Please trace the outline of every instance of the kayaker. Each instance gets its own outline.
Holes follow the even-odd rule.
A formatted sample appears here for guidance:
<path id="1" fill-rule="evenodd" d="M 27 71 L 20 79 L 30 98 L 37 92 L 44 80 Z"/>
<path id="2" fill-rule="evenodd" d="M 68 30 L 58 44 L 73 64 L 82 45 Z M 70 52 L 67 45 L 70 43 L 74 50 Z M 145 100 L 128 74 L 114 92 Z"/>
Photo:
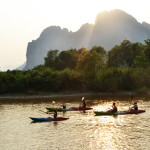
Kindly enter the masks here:
<path id="1" fill-rule="evenodd" d="M 117 112 L 117 108 L 115 103 L 113 103 L 112 107 L 113 108 L 107 111 L 109 112 Z"/>
<path id="2" fill-rule="evenodd" d="M 82 105 L 85 109 L 86 106 L 86 103 L 84 99 L 82 101 Z"/>
<path id="3" fill-rule="evenodd" d="M 64 103 L 62 105 L 64 110 L 65 108 L 66 110 L 66 104 Z"/>
<path id="4" fill-rule="evenodd" d="M 53 112 L 48 111 L 45 113 L 49 114 L 53 114 L 55 119 L 56 117 L 57 119 L 57 110 L 55 109 L 53 109 Z"/>
<path id="5" fill-rule="evenodd" d="M 133 107 L 134 110 L 138 110 L 137 102 L 135 102 L 133 106 L 132 108 L 131 106 L 131 110 Z"/>
<path id="6" fill-rule="evenodd" d="M 57 111 L 58 110 L 54 109 L 54 118 L 57 118 Z"/>

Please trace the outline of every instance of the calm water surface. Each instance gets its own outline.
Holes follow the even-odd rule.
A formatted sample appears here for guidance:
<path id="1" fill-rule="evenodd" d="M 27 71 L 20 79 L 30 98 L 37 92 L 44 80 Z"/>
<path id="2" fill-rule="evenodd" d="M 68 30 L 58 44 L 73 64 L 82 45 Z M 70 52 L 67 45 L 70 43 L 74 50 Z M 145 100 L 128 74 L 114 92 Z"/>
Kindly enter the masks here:
<path id="1" fill-rule="evenodd" d="M 65 99 L 67 107 L 78 106 L 81 102 L 81 97 L 65 97 L 67 98 L 46 99 L 15 100 L 0 100 L 0 150 L 134 150 L 132 149 L 141 150 L 150 150 L 150 99 L 140 98 L 135 98 L 138 103 L 139 109 L 144 109 L 147 111 L 141 114 L 135 115 L 121 115 L 116 117 L 110 116 L 94 116 L 93 110 L 82 112 L 72 111 L 63 113 L 63 112 L 58 113 L 59 116 L 69 117 L 69 119 L 64 121 L 58 122 L 54 122 L 32 123 L 30 116 L 35 117 L 46 117 L 50 116 L 39 110 L 46 111 L 45 107 L 53 107 L 52 101 L 54 100 L 56 102 L 54 106 L 60 106 Z M 106 110 L 111 107 L 112 103 L 116 102 L 119 110 L 127 110 L 129 107 L 129 98 L 118 98 L 102 97 L 95 98 L 85 97 L 88 106 L 93 108 L 95 110 Z"/>

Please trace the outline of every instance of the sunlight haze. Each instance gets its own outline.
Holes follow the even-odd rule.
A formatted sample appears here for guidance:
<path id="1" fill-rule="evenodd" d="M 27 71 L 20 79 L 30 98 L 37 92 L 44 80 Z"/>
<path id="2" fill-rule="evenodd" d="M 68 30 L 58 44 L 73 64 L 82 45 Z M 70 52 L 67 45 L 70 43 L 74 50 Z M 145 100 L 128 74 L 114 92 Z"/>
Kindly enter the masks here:
<path id="1" fill-rule="evenodd" d="M 136 18 L 140 22 L 144 21 L 150 24 L 150 13 L 149 4 L 150 4 L 149 0 L 138 0 L 140 1 L 134 0 L 127 0 L 123 1 L 119 0 L 76 0 L 33 0 L 0 0 L 0 70 L 13 69 L 23 64 L 26 60 L 26 51 L 28 43 L 38 38 L 43 30 L 48 27 L 54 25 L 59 26 L 62 28 L 66 28 L 70 31 L 76 32 L 82 25 L 86 23 L 90 23 L 94 24 L 95 20 L 97 14 L 106 10 L 109 11 L 109 10 L 118 9 L 122 10 Z"/>

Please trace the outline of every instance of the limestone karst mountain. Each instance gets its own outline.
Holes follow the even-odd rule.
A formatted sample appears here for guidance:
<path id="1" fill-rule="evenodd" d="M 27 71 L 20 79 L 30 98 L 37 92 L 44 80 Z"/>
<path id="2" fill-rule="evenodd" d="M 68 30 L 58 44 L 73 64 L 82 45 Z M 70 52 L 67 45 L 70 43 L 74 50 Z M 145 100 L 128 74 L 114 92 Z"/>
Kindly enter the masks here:
<path id="1" fill-rule="evenodd" d="M 27 58 L 26 65 L 24 68 L 24 70 L 30 69 L 37 65 L 45 63 L 44 62 L 44 58 L 47 54 L 48 51 L 51 50 L 57 49 L 61 51 L 63 50 L 67 50 L 71 48 L 79 48 L 84 47 L 89 49 L 96 45 L 99 46 L 103 46 L 106 50 L 110 50 L 112 47 L 126 39 L 131 41 L 132 42 L 139 42 L 143 43 L 144 41 L 145 40 L 150 38 L 150 24 L 146 23 L 147 22 L 140 23 L 133 17 L 125 12 L 120 10 L 114 10 L 110 11 L 106 11 L 98 14 L 95 20 L 95 24 L 83 24 L 79 30 L 75 32 L 69 31 L 66 28 L 62 29 L 58 26 L 51 26 L 43 30 L 43 31 L 39 37 L 31 42 L 28 43 L 27 51 L 26 56 Z"/>

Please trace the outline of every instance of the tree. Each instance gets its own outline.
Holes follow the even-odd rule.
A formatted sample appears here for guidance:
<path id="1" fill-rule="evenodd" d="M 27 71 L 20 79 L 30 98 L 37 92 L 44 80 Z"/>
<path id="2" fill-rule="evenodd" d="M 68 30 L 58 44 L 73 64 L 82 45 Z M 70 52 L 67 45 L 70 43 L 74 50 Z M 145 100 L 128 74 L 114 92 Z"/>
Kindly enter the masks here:
<path id="1" fill-rule="evenodd" d="M 82 71 L 84 70 L 88 60 L 89 50 L 85 48 L 80 48 L 82 49 L 78 49 L 77 52 L 77 60 L 78 60 L 77 64 L 76 69 Z"/>
<path id="2" fill-rule="evenodd" d="M 149 66 L 150 64 L 149 60 L 148 59 L 145 55 L 146 54 L 144 54 L 140 56 L 136 56 L 135 61 L 134 59 L 134 63 L 135 67 L 143 67 L 144 68 Z"/>
<path id="3" fill-rule="evenodd" d="M 59 57 L 58 55 L 59 64 L 57 69 L 62 70 L 66 68 L 72 69 L 76 69 L 75 68 L 77 64 L 77 53 L 76 55 L 77 51 L 76 49 L 71 49 L 69 50 L 68 50 L 60 52 Z"/>
<path id="4" fill-rule="evenodd" d="M 43 70 L 45 66 L 42 64 L 36 66 L 31 70 L 37 70 L 42 71 Z"/>
<path id="5" fill-rule="evenodd" d="M 136 56 L 140 56 L 143 55 L 144 51 L 144 46 L 141 44 L 137 42 L 138 43 L 132 43 L 129 41 L 128 40 L 124 40 L 120 45 L 117 45 L 111 49 L 108 53 L 108 67 L 118 67 L 125 68 L 134 67 L 135 64 L 134 61 L 136 58 Z"/>
<path id="6" fill-rule="evenodd" d="M 50 50 L 49 52 L 48 50 L 47 56 L 43 59 L 45 59 L 45 66 L 48 67 L 53 68 L 54 69 L 57 65 L 57 60 L 59 52 L 58 50 Z"/>
<path id="7" fill-rule="evenodd" d="M 95 46 L 90 50 L 91 52 L 95 51 L 103 57 L 106 57 L 107 52 L 106 51 L 103 47 L 99 46 Z"/>
<path id="8" fill-rule="evenodd" d="M 146 46 L 145 50 L 145 54 L 149 61 L 150 63 L 150 39 L 146 40 L 145 39 Z"/>
<path id="9" fill-rule="evenodd" d="M 90 50 L 88 50 L 84 48 L 83 50 L 83 48 L 78 50 L 79 52 L 80 53 L 76 52 L 81 55 L 79 55 L 79 56 L 77 69 L 85 73 L 86 75 L 86 77 L 95 78 L 97 74 L 105 65 L 105 59 L 104 59 L 106 55 L 106 50 L 105 52 L 104 48 L 95 46 Z"/>

